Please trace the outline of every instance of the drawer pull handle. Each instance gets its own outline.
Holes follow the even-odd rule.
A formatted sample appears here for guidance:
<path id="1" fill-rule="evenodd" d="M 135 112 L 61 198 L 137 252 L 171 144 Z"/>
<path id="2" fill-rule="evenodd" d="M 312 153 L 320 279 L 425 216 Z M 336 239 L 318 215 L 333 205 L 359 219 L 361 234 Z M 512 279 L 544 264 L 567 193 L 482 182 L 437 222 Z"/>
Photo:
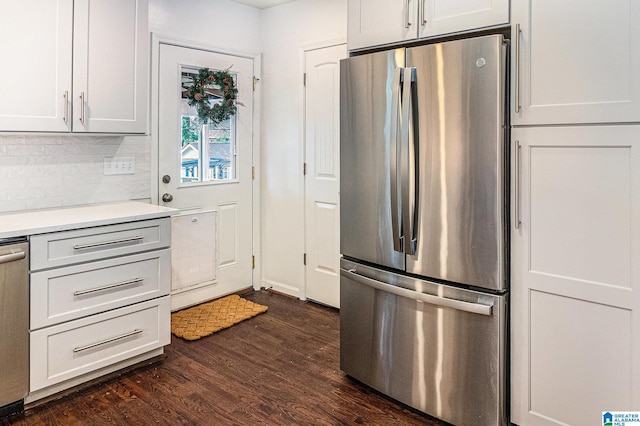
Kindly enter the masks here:
<path id="1" fill-rule="evenodd" d="M 140 329 L 136 329 L 132 331 L 116 337 L 111 338 L 95 343 L 87 345 L 73 348 L 73 352 L 76 353 L 80 352 L 100 346 L 129 337 L 139 334 L 144 331 Z"/>
<path id="2" fill-rule="evenodd" d="M 135 237 L 126 238 L 115 240 L 87 244 L 81 245 L 75 245 L 74 248 L 76 250 L 80 250 L 99 247 L 118 244 L 138 241 L 144 239 L 144 236 L 133 236 Z"/>
<path id="3" fill-rule="evenodd" d="M 0 255 L 0 264 L 7 263 L 14 261 L 23 259 L 26 257 L 26 253 L 24 251 L 20 251 L 18 252 L 12 253 L 4 255 Z"/>
<path id="4" fill-rule="evenodd" d="M 107 290 L 128 285 L 142 282 L 144 280 L 141 278 L 135 278 L 135 279 L 107 285 L 95 288 L 84 290 L 76 291 L 72 294 L 75 296 L 79 296 Z"/>

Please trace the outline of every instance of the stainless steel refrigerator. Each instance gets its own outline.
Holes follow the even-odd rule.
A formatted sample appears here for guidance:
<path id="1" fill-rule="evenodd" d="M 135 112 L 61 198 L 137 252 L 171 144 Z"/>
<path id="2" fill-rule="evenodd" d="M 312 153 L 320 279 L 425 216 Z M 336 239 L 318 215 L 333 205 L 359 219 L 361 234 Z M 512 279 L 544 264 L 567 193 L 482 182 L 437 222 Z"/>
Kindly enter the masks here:
<path id="1" fill-rule="evenodd" d="M 456 425 L 506 425 L 506 393 L 508 273 L 506 250 L 508 242 L 508 122 L 506 116 L 507 76 L 506 45 L 501 34 L 355 56 L 341 62 L 341 297 L 341 368 L 346 374 L 409 406 Z"/>

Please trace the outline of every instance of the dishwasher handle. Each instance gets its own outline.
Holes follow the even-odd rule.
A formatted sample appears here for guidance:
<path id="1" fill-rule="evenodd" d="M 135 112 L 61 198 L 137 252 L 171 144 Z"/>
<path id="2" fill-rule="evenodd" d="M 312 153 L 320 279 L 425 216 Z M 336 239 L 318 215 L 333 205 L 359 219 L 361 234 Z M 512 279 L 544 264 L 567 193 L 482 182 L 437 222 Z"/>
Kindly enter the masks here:
<path id="1" fill-rule="evenodd" d="M 0 264 L 8 263 L 10 262 L 24 259 L 26 256 L 26 252 L 21 250 L 21 251 L 16 252 L 3 255 L 0 255 Z"/>
<path id="2" fill-rule="evenodd" d="M 452 308 L 461 311 L 488 316 L 492 316 L 493 306 L 447 298 L 423 293 L 385 283 L 356 273 L 354 269 L 347 269 L 341 268 L 341 275 L 342 275 L 364 285 L 399 296 L 408 298 L 440 307 Z"/>

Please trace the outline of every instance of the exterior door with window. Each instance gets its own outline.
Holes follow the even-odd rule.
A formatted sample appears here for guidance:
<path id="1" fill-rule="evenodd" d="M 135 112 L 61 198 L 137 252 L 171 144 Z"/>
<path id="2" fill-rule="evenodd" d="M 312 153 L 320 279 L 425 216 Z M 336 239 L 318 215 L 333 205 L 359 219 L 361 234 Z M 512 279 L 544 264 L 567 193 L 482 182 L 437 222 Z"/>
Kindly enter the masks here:
<path id="1" fill-rule="evenodd" d="M 179 209 L 182 213 L 174 221 L 174 252 L 174 273 L 174 284 L 179 285 L 179 293 L 185 301 L 178 305 L 189 305 L 237 291 L 252 286 L 252 149 L 253 59 L 160 43 L 158 81 L 158 110 L 159 204 Z M 215 73 L 227 70 L 231 74 L 237 89 L 237 112 L 229 119 L 218 123 L 206 122 L 198 117 L 197 107 L 189 105 L 188 93 L 200 70 L 206 68 Z M 224 101 L 219 87 L 212 83 L 206 89 L 211 106 Z M 182 278 L 176 283 L 176 273 Z M 172 303 L 174 309 L 182 307 Z"/>

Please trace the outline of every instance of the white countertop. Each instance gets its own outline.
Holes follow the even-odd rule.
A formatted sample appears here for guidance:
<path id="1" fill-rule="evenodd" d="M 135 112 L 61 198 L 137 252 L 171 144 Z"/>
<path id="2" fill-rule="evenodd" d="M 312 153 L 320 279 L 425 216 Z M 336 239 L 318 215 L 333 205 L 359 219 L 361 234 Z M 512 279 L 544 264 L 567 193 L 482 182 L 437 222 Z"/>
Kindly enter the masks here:
<path id="1" fill-rule="evenodd" d="M 141 202 L 127 201 L 121 202 L 95 204 L 80 206 L 13 212 L 0 214 L 0 238 L 9 238 L 88 227 L 99 226 L 126 222 L 159 218 L 178 214 L 179 210 Z"/>

